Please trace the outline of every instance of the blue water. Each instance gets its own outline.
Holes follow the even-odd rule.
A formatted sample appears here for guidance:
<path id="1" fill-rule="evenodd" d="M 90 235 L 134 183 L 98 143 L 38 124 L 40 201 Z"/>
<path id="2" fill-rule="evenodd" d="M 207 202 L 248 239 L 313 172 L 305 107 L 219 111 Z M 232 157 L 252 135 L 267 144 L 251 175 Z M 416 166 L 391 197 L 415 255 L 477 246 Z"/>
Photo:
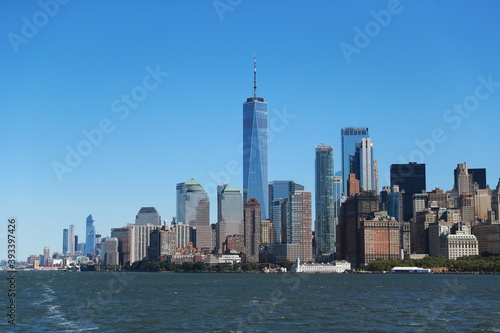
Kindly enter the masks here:
<path id="1" fill-rule="evenodd" d="M 4 332 L 77 332 L 84 331 L 107 332 L 234 332 L 238 331 L 279 332 L 500 332 L 500 275 L 471 275 L 311 274 L 293 274 L 177 273 L 48 272 L 17 272 L 17 326 L 7 325 L 7 316 L 3 315 L 0 330 Z M 4 313 L 8 302 L 6 272 L 2 272 L 0 299 Z"/>

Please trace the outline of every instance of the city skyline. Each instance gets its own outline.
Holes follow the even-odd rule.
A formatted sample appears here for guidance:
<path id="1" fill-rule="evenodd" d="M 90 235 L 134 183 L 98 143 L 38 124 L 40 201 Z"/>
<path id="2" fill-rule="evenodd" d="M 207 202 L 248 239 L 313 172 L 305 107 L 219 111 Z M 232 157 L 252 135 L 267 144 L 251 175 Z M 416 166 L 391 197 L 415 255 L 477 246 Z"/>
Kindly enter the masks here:
<path id="1" fill-rule="evenodd" d="M 314 147 L 322 142 L 334 147 L 335 174 L 341 169 L 339 129 L 349 126 L 369 126 L 379 164 L 380 187 L 389 185 L 389 165 L 414 161 L 426 163 L 428 188 L 451 189 L 454 182 L 453 171 L 458 163 L 467 162 L 470 168 L 487 168 L 487 183 L 494 188 L 500 174 L 498 157 L 485 148 L 494 138 L 500 97 L 496 39 L 498 3 L 448 5 L 431 3 L 401 2 L 399 13 L 361 48 L 355 32 L 376 21 L 372 13 L 387 10 L 387 2 L 322 4 L 321 14 L 316 7 L 295 3 L 260 4 L 243 3 L 220 17 L 210 3 L 195 8 L 181 4 L 138 5 L 127 1 L 120 10 L 110 4 L 98 4 L 92 9 L 76 2 L 61 6 L 59 12 L 14 51 L 8 33 L 22 34 L 24 16 L 29 21 L 42 8 L 36 3 L 2 3 L 2 44 L 7 65 L 0 81 L 13 93 L 6 94 L 2 109 L 4 117 L 1 151 L 10 161 L 1 166 L 4 203 L 7 215 L 19 218 L 19 259 L 41 251 L 46 246 L 60 251 L 62 229 L 74 224 L 81 243 L 85 237 L 84 216 L 94 214 L 97 232 L 107 236 L 110 230 L 132 222 L 140 207 L 156 207 L 166 221 L 176 214 L 174 184 L 195 177 L 207 192 L 212 203 L 216 202 L 216 186 L 224 181 L 240 188 L 243 183 L 241 144 L 241 101 L 252 94 L 252 56 L 259 56 L 259 92 L 269 103 L 269 180 L 291 179 L 314 191 Z M 258 15 L 277 22 L 275 27 L 252 25 Z M 358 50 L 346 59 L 341 43 L 357 46 Z M 54 172 L 54 161 L 69 168 Z M 428 25 L 421 27 L 421 17 L 430 15 Z M 134 96 L 129 105 L 122 95 Z M 293 17 L 306 23 L 297 26 Z M 214 208 L 210 220 L 216 221 Z M 247 43 L 257 37 L 259 43 Z"/>

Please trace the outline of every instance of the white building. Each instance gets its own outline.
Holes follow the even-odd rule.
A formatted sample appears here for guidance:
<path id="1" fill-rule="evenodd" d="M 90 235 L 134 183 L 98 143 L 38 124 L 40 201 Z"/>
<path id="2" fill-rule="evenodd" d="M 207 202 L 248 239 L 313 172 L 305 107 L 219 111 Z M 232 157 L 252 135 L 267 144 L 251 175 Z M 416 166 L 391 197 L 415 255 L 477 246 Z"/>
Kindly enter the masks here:
<path id="1" fill-rule="evenodd" d="M 464 256 L 477 255 L 479 254 L 477 237 L 475 235 L 469 234 L 458 233 L 456 234 L 450 234 L 446 236 L 447 259 L 456 259 Z"/>
<path id="2" fill-rule="evenodd" d="M 291 272 L 298 273 L 343 273 L 351 269 L 351 264 L 348 262 L 343 260 L 339 261 L 334 261 L 331 263 L 321 263 L 305 264 L 301 264 L 299 258 L 297 258 L 296 264 L 291 267 Z"/>

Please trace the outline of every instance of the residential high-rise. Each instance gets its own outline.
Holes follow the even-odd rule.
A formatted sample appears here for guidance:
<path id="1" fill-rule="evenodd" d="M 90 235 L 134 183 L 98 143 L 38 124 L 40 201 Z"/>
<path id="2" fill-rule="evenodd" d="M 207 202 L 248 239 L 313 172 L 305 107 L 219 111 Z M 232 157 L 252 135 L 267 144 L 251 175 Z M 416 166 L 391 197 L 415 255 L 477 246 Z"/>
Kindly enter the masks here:
<path id="1" fill-rule="evenodd" d="M 239 189 L 235 187 L 228 186 L 226 182 L 217 186 L 217 198 L 218 218 L 216 230 L 216 253 L 223 253 L 223 245 L 226 240 L 226 237 L 230 235 L 242 234 L 244 233 L 243 210 L 244 209 L 242 195 Z"/>
<path id="2" fill-rule="evenodd" d="M 161 226 L 161 218 L 155 207 L 142 207 L 136 216 L 135 223 L 135 225 L 143 225 L 150 224 L 154 225 Z"/>
<path id="3" fill-rule="evenodd" d="M 206 192 L 200 184 L 193 179 L 177 185 L 178 201 L 178 205 L 177 209 L 179 216 L 177 217 L 177 221 L 187 224 L 191 227 L 196 228 L 196 238 L 195 247 L 210 249 L 212 248 L 212 229 L 210 225 L 210 215 L 209 217 L 210 205 L 209 198 Z"/>
<path id="4" fill-rule="evenodd" d="M 413 195 L 419 193 L 425 192 L 426 188 L 426 173 L 425 164 L 420 164 L 415 162 L 411 162 L 407 164 L 392 164 L 390 168 L 390 177 L 391 187 L 395 185 L 399 185 L 399 190 L 402 194 L 403 202 L 403 212 L 402 221 L 409 221 L 413 216 Z"/>
<path id="5" fill-rule="evenodd" d="M 357 173 L 353 169 L 352 162 L 354 158 L 356 151 L 356 143 L 360 143 L 363 138 L 369 138 L 368 128 L 361 128 L 347 127 L 341 129 L 342 149 L 342 178 L 344 186 L 343 191 L 345 196 L 348 192 L 347 187 L 347 183 L 348 177 L 350 173 Z"/>
<path id="6" fill-rule="evenodd" d="M 67 229 L 63 229 L 63 237 L 62 254 L 65 255 L 66 255 L 68 251 L 68 240 L 69 230 Z"/>
<path id="7" fill-rule="evenodd" d="M 262 97 L 257 97 L 256 72 L 256 63 L 254 58 L 254 84 L 253 97 L 247 98 L 247 100 L 243 105 L 243 199 L 245 203 L 252 198 L 256 199 L 260 204 L 262 212 L 262 219 L 268 219 L 268 119 L 267 104 Z"/>
<path id="8" fill-rule="evenodd" d="M 273 181 L 268 184 L 270 201 L 269 205 L 271 208 L 270 214 L 275 234 L 274 241 L 279 243 L 283 243 L 281 236 L 283 232 L 282 227 L 283 224 L 289 224 L 288 220 L 291 216 L 290 205 L 286 206 L 291 200 L 292 195 L 298 190 L 304 190 L 304 186 L 296 183 L 293 181 L 287 180 L 289 181 Z"/>
<path id="9" fill-rule="evenodd" d="M 91 214 L 87 217 L 86 222 L 86 237 L 85 250 L 83 254 L 83 255 L 90 256 L 94 256 L 95 254 L 95 230 L 94 221 Z"/>
<path id="10" fill-rule="evenodd" d="M 262 209 L 259 203 L 256 199 L 252 198 L 245 204 L 244 217 L 244 231 L 245 243 L 244 241 L 246 260 L 248 262 L 259 262 L 260 234 L 260 228 L 262 219 L 261 216 Z"/>
<path id="11" fill-rule="evenodd" d="M 336 200 L 334 186 L 334 171 L 333 150 L 332 146 L 322 144 L 317 146 L 316 145 L 315 174 L 315 209 L 316 217 L 315 222 L 316 250 L 318 255 L 325 254 L 331 254 L 335 252 L 335 216 L 336 218 L 335 206 Z"/>
<path id="12" fill-rule="evenodd" d="M 296 191 L 292 196 L 291 208 L 292 212 L 291 217 L 291 222 L 288 234 L 288 244 L 298 244 L 299 248 L 299 258 L 304 262 L 312 261 L 312 234 L 311 230 L 312 224 L 312 212 L 311 191 Z"/>
<path id="13" fill-rule="evenodd" d="M 68 242 L 68 253 L 69 255 L 73 255 L 76 250 L 77 242 L 75 242 L 75 227 L 74 225 L 70 225 L 69 227 Z"/>
<path id="14" fill-rule="evenodd" d="M 351 196 L 357 193 L 361 193 L 360 182 L 357 178 L 356 180 L 356 176 L 354 173 L 350 173 L 347 181 L 348 185 L 347 190 L 347 196 Z"/>

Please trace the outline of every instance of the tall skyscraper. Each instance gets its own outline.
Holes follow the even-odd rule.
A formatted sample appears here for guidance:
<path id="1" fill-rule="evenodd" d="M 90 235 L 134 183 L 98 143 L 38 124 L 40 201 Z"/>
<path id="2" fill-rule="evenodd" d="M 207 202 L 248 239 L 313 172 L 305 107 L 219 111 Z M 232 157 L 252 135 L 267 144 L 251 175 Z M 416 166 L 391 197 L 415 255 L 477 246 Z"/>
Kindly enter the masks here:
<path id="1" fill-rule="evenodd" d="M 351 172 L 356 174 L 356 178 L 360 180 L 360 184 L 361 190 L 368 191 L 374 190 L 379 191 L 375 189 L 375 184 L 373 152 L 373 146 L 370 138 L 361 138 L 360 142 L 356 143 L 356 149 L 355 154 L 351 161 Z"/>
<path id="2" fill-rule="evenodd" d="M 358 174 L 353 168 L 352 164 L 356 151 L 356 144 L 361 142 L 362 138 L 369 138 L 368 128 L 361 128 L 347 127 L 341 129 L 342 149 L 342 169 L 343 191 L 344 195 L 348 194 L 347 187 L 347 183 L 348 177 L 350 173 Z"/>
<path id="3" fill-rule="evenodd" d="M 46 266 L 50 265 L 49 264 L 49 260 L 51 259 L 50 256 L 50 248 L 48 247 L 44 247 L 43 253 L 44 259 L 43 265 Z"/>
<path id="4" fill-rule="evenodd" d="M 318 255 L 325 254 L 330 254 L 335 252 L 335 203 L 336 201 L 334 187 L 334 173 L 333 150 L 332 146 L 322 144 L 316 147 L 315 174 L 315 209 L 316 217 L 315 222 L 316 250 Z"/>
<path id="5" fill-rule="evenodd" d="M 142 207 L 139 212 L 136 216 L 135 223 L 135 225 L 143 225 L 150 224 L 154 225 L 161 226 L 161 217 L 157 211 L 155 207 Z"/>
<path id="6" fill-rule="evenodd" d="M 457 168 L 454 171 L 454 190 L 457 191 L 457 196 L 459 197 L 463 194 L 469 194 L 473 193 L 473 186 L 472 177 L 469 173 L 466 162 L 462 164 L 457 164 Z"/>
<path id="7" fill-rule="evenodd" d="M 259 202 L 262 212 L 262 219 L 268 219 L 268 190 L 267 186 L 268 182 L 268 117 L 267 104 L 262 97 L 257 97 L 256 70 L 256 62 L 254 57 L 254 84 L 253 97 L 247 98 L 247 100 L 243 105 L 243 199 L 245 203 L 254 198 Z"/>
<path id="8" fill-rule="evenodd" d="M 217 253 L 222 253 L 223 248 L 223 244 L 226 240 L 226 237 L 230 235 L 244 235 L 243 208 L 244 210 L 242 195 L 238 188 L 228 186 L 225 182 L 217 187 L 217 197 L 218 219 L 216 231 L 216 249 Z"/>
<path id="9" fill-rule="evenodd" d="M 421 193 L 426 191 L 426 173 L 425 164 L 420 164 L 415 162 L 411 162 L 407 164 L 392 164 L 390 168 L 390 177 L 391 187 L 395 185 L 399 185 L 399 190 L 402 194 L 403 202 L 403 212 L 402 221 L 409 221 L 413 216 L 413 194 Z"/>
<path id="10" fill-rule="evenodd" d="M 187 224 L 191 227 L 196 228 L 196 247 L 200 247 L 206 249 L 211 249 L 212 245 L 212 230 L 210 224 L 210 215 L 209 217 L 210 205 L 209 198 L 206 192 L 200 184 L 193 179 L 177 185 L 178 201 L 178 205 L 177 210 L 179 215 L 176 221 Z"/>
<path id="11" fill-rule="evenodd" d="M 68 237 L 69 233 L 68 229 L 63 229 L 63 237 L 62 254 L 65 255 L 66 255 L 68 251 Z"/>
<path id="12" fill-rule="evenodd" d="M 337 227 L 337 259 L 348 260 L 354 266 L 359 267 L 362 261 L 361 255 L 362 251 L 362 239 L 361 226 L 360 222 L 368 217 L 378 210 L 379 206 L 379 199 L 378 194 L 374 191 L 365 191 L 348 197 L 341 207 L 341 211 L 339 217 L 339 223 Z"/>
<path id="13" fill-rule="evenodd" d="M 246 203 L 244 213 L 244 232 L 245 240 L 244 244 L 245 248 L 246 261 L 251 262 L 259 262 L 260 234 L 261 219 L 261 214 L 262 210 L 260 204 L 256 199 L 252 198 Z"/>
<path id="14" fill-rule="evenodd" d="M 84 255 L 90 256 L 94 256 L 95 254 L 95 230 L 94 221 L 91 214 L 87 217 L 86 222 L 86 237 L 85 250 L 83 254 Z"/>
<path id="15" fill-rule="evenodd" d="M 312 234 L 311 230 L 312 224 L 312 205 L 311 198 L 312 196 L 310 191 L 296 191 L 292 196 L 291 208 L 292 212 L 291 221 L 288 232 L 288 244 L 298 244 L 299 248 L 299 256 L 301 261 L 306 262 L 313 260 L 312 253 Z"/>
<path id="16" fill-rule="evenodd" d="M 74 225 L 70 225 L 69 227 L 68 242 L 68 253 L 69 255 L 73 255 L 76 250 L 77 243 L 75 243 L 75 234 Z"/>
<path id="17" fill-rule="evenodd" d="M 289 224 L 288 220 L 291 216 L 291 209 L 290 205 L 292 196 L 297 190 L 304 190 L 304 186 L 296 183 L 293 181 L 287 180 L 289 181 L 273 181 L 268 184 L 270 201 L 269 206 L 271 207 L 270 214 L 275 234 L 274 241 L 282 244 L 282 225 Z"/>
<path id="18" fill-rule="evenodd" d="M 469 168 L 468 171 L 469 175 L 473 176 L 472 177 L 472 183 L 477 183 L 480 190 L 481 189 L 486 189 L 487 185 L 486 174 L 486 169 L 484 168 L 475 168 L 473 169 Z"/>

